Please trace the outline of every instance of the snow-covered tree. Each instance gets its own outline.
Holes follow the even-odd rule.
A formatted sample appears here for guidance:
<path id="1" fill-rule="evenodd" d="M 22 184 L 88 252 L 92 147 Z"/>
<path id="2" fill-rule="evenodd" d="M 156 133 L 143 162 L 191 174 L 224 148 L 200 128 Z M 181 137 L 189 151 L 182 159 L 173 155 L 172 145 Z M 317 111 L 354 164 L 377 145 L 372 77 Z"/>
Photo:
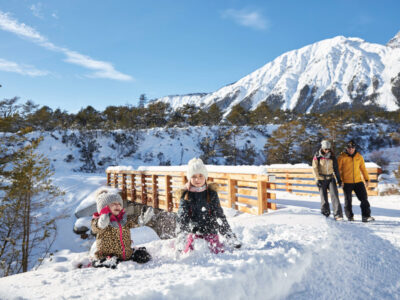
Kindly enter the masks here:
<path id="1" fill-rule="evenodd" d="M 19 132 L 18 137 L 25 144 L 14 151 L 11 163 L 12 169 L 3 179 L 8 181 L 1 198 L 0 223 L 0 275 L 5 276 L 27 271 L 48 253 L 56 235 L 57 230 L 55 221 L 60 217 L 48 214 L 48 207 L 54 199 L 62 195 L 61 191 L 51 182 L 52 173 L 48 159 L 35 151 L 42 139 L 27 139 L 26 134 L 29 130 Z"/>

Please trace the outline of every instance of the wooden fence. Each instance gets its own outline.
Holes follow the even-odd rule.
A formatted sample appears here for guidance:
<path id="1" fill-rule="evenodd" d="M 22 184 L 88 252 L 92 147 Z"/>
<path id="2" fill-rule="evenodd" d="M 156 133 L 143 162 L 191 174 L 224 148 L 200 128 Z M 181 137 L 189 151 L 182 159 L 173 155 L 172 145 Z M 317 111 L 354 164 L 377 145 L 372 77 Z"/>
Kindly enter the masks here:
<path id="1" fill-rule="evenodd" d="M 319 195 L 319 190 L 315 183 L 315 179 L 312 173 L 312 167 L 306 168 L 267 168 L 269 175 L 275 175 L 275 189 L 280 191 L 284 191 L 292 193 L 299 195 L 304 195 L 308 196 L 313 195 Z M 377 167 L 368 167 L 366 168 L 370 178 L 369 186 L 367 190 L 368 195 L 374 196 L 378 195 L 378 189 L 377 191 L 378 181 L 378 177 L 382 172 L 381 168 Z M 342 194 L 342 189 L 339 189 L 339 193 Z"/>
<path id="2" fill-rule="evenodd" d="M 217 183 L 219 187 L 218 193 L 222 206 L 236 209 L 243 212 L 260 215 L 269 209 L 276 209 L 276 193 L 280 191 L 284 191 L 301 195 L 318 195 L 318 189 L 315 185 L 315 181 L 312 174 L 311 168 L 268 168 L 268 175 L 244 174 L 213 172 L 209 172 L 209 181 Z M 187 181 L 185 172 L 171 171 L 172 172 L 158 171 L 114 171 L 107 171 L 107 185 L 117 188 L 121 190 L 123 199 L 126 200 L 162 209 L 168 211 L 177 211 L 179 206 L 180 199 L 177 198 L 176 192 L 183 187 Z M 377 195 L 378 192 L 374 189 L 377 185 L 378 176 L 382 171 L 378 168 L 367 168 L 370 175 L 370 187 L 368 190 L 368 195 Z"/>

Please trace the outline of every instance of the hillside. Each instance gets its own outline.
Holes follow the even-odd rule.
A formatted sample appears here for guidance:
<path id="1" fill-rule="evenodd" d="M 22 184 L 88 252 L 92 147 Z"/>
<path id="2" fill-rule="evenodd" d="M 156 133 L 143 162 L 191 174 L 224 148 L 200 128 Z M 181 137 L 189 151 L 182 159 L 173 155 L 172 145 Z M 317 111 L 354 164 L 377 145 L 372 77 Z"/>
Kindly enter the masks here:
<path id="1" fill-rule="evenodd" d="M 163 97 L 156 100 L 168 103 L 175 109 L 186 104 L 192 104 L 198 106 L 204 105 L 208 107 L 215 102 L 224 112 L 226 116 L 234 106 L 239 104 L 247 110 L 254 110 L 259 104 L 264 102 L 273 109 L 291 110 L 297 112 L 324 112 L 336 107 L 346 108 L 364 106 L 376 106 L 390 111 L 397 110 L 400 106 L 400 37 L 398 33 L 387 45 L 373 44 L 358 38 L 350 38 L 339 36 L 321 41 L 283 54 L 257 70 L 233 83 L 209 94 L 197 94 Z"/>
<path id="2" fill-rule="evenodd" d="M 0 279 L 0 299 L 127 299 L 187 299 L 190 294 L 190 299 L 345 299 L 400 299 L 400 265 L 400 213 L 397 196 L 371 197 L 372 212 L 376 219 L 376 223 L 366 224 L 360 222 L 360 210 L 355 202 L 354 209 L 356 222 L 337 222 L 319 215 L 319 197 L 302 197 L 282 193 L 277 197 L 278 210 L 260 216 L 256 216 L 225 210 L 228 220 L 243 243 L 243 249 L 214 256 L 201 249 L 189 255 L 180 255 L 173 250 L 174 240 L 142 239 L 145 228 L 134 229 L 132 236 L 136 245 L 144 244 L 153 256 L 153 260 L 144 266 L 131 262 L 121 263 L 116 270 L 87 268 L 77 269 L 77 263 L 87 261 L 89 248 L 93 240 L 81 240 L 70 230 L 73 218 L 62 221 L 59 225 L 60 231 L 54 247 L 58 251 L 37 270 Z M 53 203 L 54 212 L 62 210 L 72 215 L 77 204 L 104 182 L 105 175 L 70 174 L 59 172 L 56 176 L 56 181 L 67 193 L 65 203 Z"/>

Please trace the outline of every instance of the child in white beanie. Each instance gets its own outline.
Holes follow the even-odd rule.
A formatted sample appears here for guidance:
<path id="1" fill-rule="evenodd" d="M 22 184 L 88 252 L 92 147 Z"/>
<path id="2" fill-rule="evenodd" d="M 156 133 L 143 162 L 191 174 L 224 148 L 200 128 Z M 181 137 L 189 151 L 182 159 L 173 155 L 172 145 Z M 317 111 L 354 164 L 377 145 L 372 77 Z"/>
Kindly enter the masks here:
<path id="1" fill-rule="evenodd" d="M 207 184 L 208 172 L 201 159 L 193 158 L 188 162 L 187 173 L 188 184 L 180 192 L 180 203 L 177 220 L 179 233 L 185 235 L 186 243 L 183 250 L 185 253 L 194 249 L 194 239 L 203 239 L 207 241 L 211 252 L 216 253 L 224 252 L 224 245 L 220 242 L 218 234 L 222 235 L 231 247 L 239 248 L 242 246 L 232 231 L 221 207 L 217 191 L 217 184 L 213 183 Z"/>
<path id="2" fill-rule="evenodd" d="M 93 218 L 91 224 L 92 232 L 96 234 L 96 245 L 97 249 L 95 253 L 95 259 L 92 263 L 92 267 L 106 267 L 115 268 L 120 261 L 132 260 L 141 263 L 146 263 L 152 258 L 143 246 L 137 249 L 130 248 L 132 243 L 130 229 L 139 226 L 132 218 L 128 219 L 123 207 L 123 201 L 117 190 L 113 190 L 108 188 L 100 188 L 96 194 L 97 212 L 93 214 Z"/>

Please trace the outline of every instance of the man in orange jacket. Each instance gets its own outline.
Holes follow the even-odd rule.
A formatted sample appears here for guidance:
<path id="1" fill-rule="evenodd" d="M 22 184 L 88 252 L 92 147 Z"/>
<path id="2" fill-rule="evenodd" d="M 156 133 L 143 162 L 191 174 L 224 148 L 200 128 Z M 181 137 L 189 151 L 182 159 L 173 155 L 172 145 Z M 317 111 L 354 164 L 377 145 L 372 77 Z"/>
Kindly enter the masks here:
<path id="1" fill-rule="evenodd" d="M 354 221 L 354 215 L 352 209 L 352 191 L 354 191 L 357 197 L 361 202 L 360 206 L 362 215 L 362 221 L 367 222 L 374 221 L 374 219 L 371 215 L 371 211 L 366 188 L 361 177 L 361 172 L 368 188 L 369 176 L 365 166 L 364 160 L 361 154 L 356 149 L 356 144 L 352 140 L 347 143 L 346 150 L 340 154 L 338 158 L 339 172 L 344 184 L 343 188 L 345 199 L 345 203 L 344 207 L 345 213 L 349 221 Z"/>

